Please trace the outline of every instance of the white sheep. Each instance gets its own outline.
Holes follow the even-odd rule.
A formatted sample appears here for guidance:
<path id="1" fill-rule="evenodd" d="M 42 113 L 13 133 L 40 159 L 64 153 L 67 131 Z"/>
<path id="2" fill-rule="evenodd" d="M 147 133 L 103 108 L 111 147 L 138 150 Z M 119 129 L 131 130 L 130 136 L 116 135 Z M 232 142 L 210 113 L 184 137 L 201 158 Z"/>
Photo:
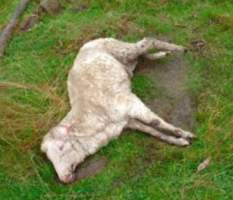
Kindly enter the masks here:
<path id="1" fill-rule="evenodd" d="M 52 128 L 44 138 L 40 149 L 47 154 L 48 159 L 52 162 L 60 180 L 65 183 L 69 183 L 75 180 L 75 170 L 78 164 L 84 161 L 86 157 L 96 152 L 110 141 L 119 136 L 124 128 L 128 128 L 140 130 L 153 136 L 164 142 L 179 146 L 186 146 L 190 144 L 190 140 L 195 136 L 192 133 L 185 131 L 166 122 L 148 108 L 131 90 L 131 79 L 139 56 L 143 56 L 149 59 L 155 60 L 164 57 L 172 51 L 185 51 L 184 47 L 151 38 L 146 38 L 136 43 L 127 43 L 111 38 L 101 38 L 86 43 L 80 50 L 68 75 L 68 90 L 71 109 L 62 121 L 56 127 Z M 156 53 L 147 53 L 153 49 L 166 50 Z M 161 132 L 168 132 L 174 135 L 167 135 Z"/>

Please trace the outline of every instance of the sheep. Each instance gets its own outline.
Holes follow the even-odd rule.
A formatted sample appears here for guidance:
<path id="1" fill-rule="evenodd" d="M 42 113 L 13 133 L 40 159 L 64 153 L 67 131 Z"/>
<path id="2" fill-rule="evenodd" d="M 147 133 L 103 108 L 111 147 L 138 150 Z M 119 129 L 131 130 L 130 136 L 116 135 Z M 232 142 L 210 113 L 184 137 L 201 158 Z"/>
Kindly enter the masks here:
<path id="1" fill-rule="evenodd" d="M 145 38 L 135 43 L 129 43 L 111 38 L 100 38 L 88 42 L 82 46 L 68 75 L 68 92 L 71 109 L 61 122 L 47 133 L 44 137 L 41 145 L 41 149 L 52 163 L 61 182 L 66 183 L 72 183 L 75 179 L 75 171 L 78 165 L 87 157 L 95 153 L 102 147 L 106 145 L 112 140 L 119 137 L 124 128 L 136 129 L 149 134 L 162 141 L 173 145 L 182 146 L 188 146 L 195 135 L 191 133 L 166 122 L 147 107 L 131 90 L 131 79 L 136 66 L 138 57 L 142 56 L 152 60 L 156 60 L 165 57 L 173 51 L 185 52 L 185 48 L 181 46 L 161 41 L 154 38 Z M 164 50 L 156 53 L 150 53 L 152 49 Z"/>

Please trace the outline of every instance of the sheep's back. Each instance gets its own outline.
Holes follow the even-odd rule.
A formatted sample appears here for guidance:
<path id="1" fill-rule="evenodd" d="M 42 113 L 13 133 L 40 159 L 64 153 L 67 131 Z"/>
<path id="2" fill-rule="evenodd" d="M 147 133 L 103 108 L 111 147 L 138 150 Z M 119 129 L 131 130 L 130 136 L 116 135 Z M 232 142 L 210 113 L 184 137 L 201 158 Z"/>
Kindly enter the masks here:
<path id="1" fill-rule="evenodd" d="M 104 52 L 94 51 L 78 56 L 72 68 L 69 73 L 68 80 L 68 88 L 70 100 L 72 108 L 76 110 L 78 123 L 79 131 L 85 130 L 85 131 L 89 128 L 91 132 L 95 132 L 97 130 L 103 129 L 109 122 L 114 120 L 119 121 L 124 117 L 124 110 L 123 113 L 121 108 L 118 113 L 117 105 L 120 106 L 119 97 L 120 96 L 128 95 L 130 92 L 130 81 L 127 72 L 126 72 L 123 64 L 122 64 L 110 55 Z M 95 130 L 93 130 L 93 126 L 90 125 L 90 121 L 95 124 Z"/>

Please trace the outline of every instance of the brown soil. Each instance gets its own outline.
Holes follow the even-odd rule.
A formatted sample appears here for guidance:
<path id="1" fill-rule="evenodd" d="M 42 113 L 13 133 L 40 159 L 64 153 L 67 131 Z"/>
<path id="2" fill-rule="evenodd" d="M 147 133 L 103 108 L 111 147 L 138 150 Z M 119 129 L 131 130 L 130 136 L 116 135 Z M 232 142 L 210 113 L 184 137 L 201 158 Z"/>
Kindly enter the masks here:
<path id="1" fill-rule="evenodd" d="M 107 158 L 105 157 L 101 157 L 97 159 L 93 157 L 91 157 L 88 159 L 78 167 L 76 171 L 77 171 L 76 176 L 77 177 L 76 180 L 80 180 L 88 177 L 93 176 L 97 174 L 102 171 L 102 169 L 106 166 L 107 162 Z"/>
<path id="2" fill-rule="evenodd" d="M 195 114 L 196 108 L 194 96 L 193 96 L 188 92 L 186 84 L 188 66 L 184 59 L 182 55 L 171 55 L 171 57 L 160 61 L 155 61 L 141 60 L 138 66 L 137 73 L 144 73 L 149 75 L 154 81 L 154 83 L 159 90 L 159 94 L 153 99 L 145 103 L 152 109 L 152 110 L 167 121 L 175 125 L 183 128 L 189 130 L 193 130 L 195 125 Z"/>

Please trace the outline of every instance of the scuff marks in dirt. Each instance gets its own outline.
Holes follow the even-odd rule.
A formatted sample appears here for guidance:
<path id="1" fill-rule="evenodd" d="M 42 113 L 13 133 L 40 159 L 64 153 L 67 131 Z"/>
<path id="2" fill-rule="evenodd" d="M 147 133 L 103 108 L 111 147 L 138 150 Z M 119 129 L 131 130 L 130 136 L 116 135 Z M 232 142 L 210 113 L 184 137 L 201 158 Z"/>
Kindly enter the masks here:
<path id="1" fill-rule="evenodd" d="M 183 55 L 171 55 L 171 57 L 167 59 L 159 61 L 155 61 L 141 60 L 138 66 L 138 73 L 150 74 L 151 79 L 155 79 L 156 88 L 160 89 L 159 95 L 145 103 L 156 113 L 169 122 L 188 130 L 193 130 L 195 123 L 195 117 L 196 107 L 195 98 L 188 90 L 187 85 L 186 87 L 187 74 L 189 66 L 187 64 L 184 60 Z"/>

